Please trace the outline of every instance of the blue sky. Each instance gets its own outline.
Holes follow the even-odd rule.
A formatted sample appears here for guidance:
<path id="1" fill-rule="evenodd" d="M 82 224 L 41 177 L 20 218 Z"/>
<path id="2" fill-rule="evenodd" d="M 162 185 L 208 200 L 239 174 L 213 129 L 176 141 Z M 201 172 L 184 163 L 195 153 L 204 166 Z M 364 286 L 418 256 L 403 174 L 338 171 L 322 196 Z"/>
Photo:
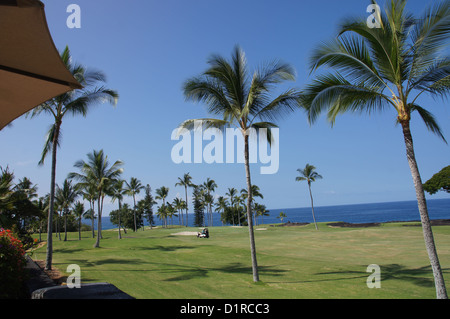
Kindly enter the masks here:
<path id="1" fill-rule="evenodd" d="M 229 57 L 234 45 L 239 44 L 245 52 L 250 66 L 255 67 L 265 61 L 280 59 L 293 65 L 297 72 L 297 80 L 288 86 L 300 88 L 311 80 L 307 61 L 314 46 L 333 37 L 338 23 L 344 17 L 358 15 L 367 17 L 366 8 L 370 1 L 352 0 L 335 1 L 327 0 L 306 1 L 266 0 L 225 1 L 207 0 L 136 0 L 127 2 L 111 0 L 45 0 L 48 26 L 59 51 L 68 45 L 75 60 L 87 66 L 104 71 L 108 78 L 107 86 L 119 91 L 120 99 L 116 109 L 109 105 L 100 105 L 91 110 L 87 117 L 67 118 L 63 121 L 62 144 L 58 152 L 57 183 L 61 184 L 69 172 L 74 171 L 73 164 L 94 149 L 103 149 L 111 161 L 118 159 L 125 161 L 124 178 L 136 177 L 154 189 L 164 186 L 170 187 L 169 197 L 184 196 L 184 189 L 175 186 L 178 177 L 189 171 L 195 183 L 202 183 L 208 176 L 218 183 L 217 195 L 224 195 L 228 187 L 245 188 L 245 173 L 243 164 L 174 164 L 171 159 L 171 149 L 177 142 L 171 140 L 171 133 L 183 120 L 207 116 L 204 106 L 185 101 L 181 89 L 182 83 L 188 78 L 199 74 L 207 67 L 206 60 L 213 52 Z M 416 199 L 400 127 L 395 125 L 395 112 L 391 110 L 369 116 L 348 114 L 339 117 L 332 129 L 323 116 L 311 127 L 301 110 L 280 121 L 280 161 L 278 173 L 271 175 L 259 175 L 259 164 L 252 166 L 252 180 L 262 191 L 265 200 L 258 200 L 269 208 L 309 207 L 309 196 L 306 183 L 295 182 L 296 169 L 312 163 L 324 178 L 313 184 L 314 203 L 319 206 L 409 200 Z M 44 115 L 31 120 L 20 118 L 0 133 L 1 156 L 0 165 L 10 167 L 19 179 L 26 176 L 38 185 L 40 196 L 49 192 L 51 158 L 47 158 L 44 167 L 37 166 L 51 118 Z M 449 163 L 450 147 L 426 129 L 415 114 L 412 125 L 417 160 L 424 182 Z M 450 112 L 447 102 L 424 97 L 419 101 L 436 115 L 446 138 L 450 141 Z M 81 7 L 81 29 L 70 29 L 66 26 L 67 6 L 73 2 Z M 409 0 L 408 10 L 419 15 L 430 1 Z M 106 203 L 105 215 L 117 205 Z M 429 198 L 447 198 L 448 194 L 440 193 Z"/>

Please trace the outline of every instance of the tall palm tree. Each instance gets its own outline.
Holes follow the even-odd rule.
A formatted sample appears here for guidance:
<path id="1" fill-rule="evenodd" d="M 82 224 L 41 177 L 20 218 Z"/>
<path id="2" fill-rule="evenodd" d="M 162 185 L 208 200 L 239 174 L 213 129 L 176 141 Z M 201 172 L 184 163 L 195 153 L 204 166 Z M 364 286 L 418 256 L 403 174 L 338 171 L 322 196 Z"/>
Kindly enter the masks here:
<path id="1" fill-rule="evenodd" d="M 94 221 L 95 223 L 95 210 L 94 210 L 96 199 L 97 201 L 97 192 L 96 187 L 97 186 L 92 183 L 84 184 L 77 183 L 76 185 L 83 197 L 83 199 L 87 200 L 89 203 L 90 209 L 84 214 L 86 218 L 90 219 L 92 224 L 91 226 L 92 230 L 92 238 L 95 238 Z"/>
<path id="2" fill-rule="evenodd" d="M 65 179 L 61 188 L 57 184 L 56 195 L 61 206 L 60 207 L 64 217 L 64 224 L 65 236 L 64 241 L 67 241 L 67 217 L 69 213 L 69 208 L 75 201 L 79 194 L 75 186 L 74 187 L 69 179 Z"/>
<path id="3" fill-rule="evenodd" d="M 155 199 L 160 200 L 164 201 L 163 202 L 162 206 L 158 210 L 159 215 L 157 216 L 161 216 L 164 218 L 165 224 L 167 227 L 167 223 L 166 219 L 168 215 L 168 210 L 166 206 L 166 199 L 168 195 L 169 189 L 168 187 L 163 186 L 159 188 L 155 190 L 155 192 L 157 196 L 155 196 Z"/>
<path id="4" fill-rule="evenodd" d="M 133 214 L 134 212 L 134 229 L 135 233 L 137 231 L 136 212 L 136 204 L 135 195 L 140 193 L 141 190 L 145 188 L 145 186 L 141 184 L 141 181 L 134 177 L 131 177 L 130 182 L 126 182 L 126 194 L 133 197 L 134 205 Z"/>
<path id="5" fill-rule="evenodd" d="M 327 110 L 327 117 L 333 124 L 338 114 L 346 112 L 369 112 L 391 109 L 402 129 L 406 150 L 406 154 L 415 188 L 426 247 L 433 271 L 437 298 L 448 298 L 432 232 L 422 183 L 415 155 L 410 125 L 411 117 L 416 111 L 429 130 L 437 135 L 445 141 L 440 128 L 431 112 L 419 104 L 418 98 L 423 94 L 428 94 L 434 98 L 447 98 L 450 91 L 450 58 L 447 53 L 450 34 L 450 1 L 435 1 L 419 19 L 405 11 L 406 0 L 391 0 L 379 17 L 380 28 L 369 28 L 364 19 L 349 18 L 339 28 L 337 38 L 332 41 L 318 46 L 311 58 L 311 73 L 324 65 L 335 71 L 317 75 L 311 84 L 306 87 L 303 104 L 307 107 L 310 121 L 314 122 L 322 111 Z"/>
<path id="6" fill-rule="evenodd" d="M 258 203 L 254 203 L 254 208 L 257 216 L 261 216 L 262 219 L 261 224 L 263 224 L 263 217 L 265 216 L 269 216 L 269 210 L 267 210 L 266 206 Z"/>
<path id="7" fill-rule="evenodd" d="M 228 188 L 228 192 L 226 194 L 228 197 L 230 201 L 230 205 L 235 209 L 238 202 L 238 200 L 237 196 L 238 192 L 237 189 L 233 188 Z M 235 224 L 234 221 L 234 213 L 232 216 L 233 221 L 233 225 Z M 239 218 L 239 226 L 240 224 L 240 215 Z M 239 211 L 238 212 L 239 214 Z"/>
<path id="8" fill-rule="evenodd" d="M 264 198 L 260 191 L 260 189 L 257 185 L 253 184 L 252 185 L 252 201 L 251 203 L 252 207 L 252 211 L 255 211 L 255 205 L 254 198 L 257 197 L 261 198 L 262 199 Z M 247 189 L 243 188 L 240 192 L 241 193 L 241 197 L 245 197 L 245 199 L 248 195 L 248 193 Z M 255 226 L 256 224 L 256 213 L 254 213 L 253 215 L 254 221 Z"/>
<path id="9" fill-rule="evenodd" d="M 123 195 L 125 195 L 127 191 L 123 188 L 125 181 L 119 179 L 115 181 L 110 189 L 110 195 L 113 203 L 117 198 L 119 207 L 118 214 L 118 238 L 121 239 L 121 217 L 122 205 Z"/>
<path id="10" fill-rule="evenodd" d="M 228 206 L 228 204 L 227 200 L 224 196 L 220 196 L 217 198 L 216 207 L 216 208 L 220 214 L 224 214 L 225 210 Z M 222 222 L 222 227 L 223 225 L 223 218 L 221 218 Z"/>
<path id="11" fill-rule="evenodd" d="M 68 69 L 84 88 L 71 91 L 54 98 L 44 103 L 29 112 L 32 118 L 42 113 L 50 114 L 53 118 L 54 122 L 49 129 L 39 165 L 43 165 L 46 157 L 50 151 L 52 155 L 49 215 L 48 214 L 47 249 L 46 262 L 45 269 L 50 271 L 52 263 L 52 254 L 53 248 L 51 235 L 54 209 L 55 190 L 57 149 L 61 143 L 61 128 L 63 119 L 68 115 L 76 116 L 81 114 L 84 118 L 90 109 L 97 104 L 107 102 L 116 105 L 118 98 L 118 92 L 105 88 L 102 84 L 106 81 L 106 77 L 102 72 L 89 70 L 84 66 L 74 63 L 68 47 L 61 53 L 61 58 Z"/>
<path id="12" fill-rule="evenodd" d="M 78 221 L 78 228 L 79 236 L 79 240 L 81 240 L 81 224 L 82 218 L 85 212 L 84 205 L 82 202 L 78 201 L 74 204 L 73 213 L 74 214 Z"/>
<path id="13" fill-rule="evenodd" d="M 206 182 L 203 183 L 204 188 L 207 194 L 206 198 L 207 202 L 208 212 L 208 225 L 213 226 L 212 206 L 214 202 L 214 198 L 211 193 L 214 192 L 214 191 L 217 186 L 216 182 L 208 177 Z"/>
<path id="14" fill-rule="evenodd" d="M 295 180 L 298 181 L 307 181 L 308 185 L 311 203 L 312 213 L 313 218 L 316 230 L 318 230 L 318 228 L 315 217 L 313 201 L 313 198 L 311 190 L 311 183 L 316 181 L 316 179 L 322 179 L 322 176 L 318 174 L 315 170 L 315 166 L 308 164 L 307 163 L 304 169 L 297 169 L 301 176 L 297 176 Z"/>
<path id="15" fill-rule="evenodd" d="M 162 221 L 162 227 L 165 228 L 167 227 L 167 222 L 168 210 L 167 210 L 165 205 L 162 205 L 157 208 L 157 212 L 156 214 L 158 218 Z"/>
<path id="16" fill-rule="evenodd" d="M 180 225 L 184 225 L 184 221 L 182 213 L 183 209 L 187 208 L 186 207 L 186 202 L 180 198 L 178 197 L 177 197 L 173 200 L 173 204 L 172 204 L 175 210 L 178 211 L 179 215 L 179 223 Z"/>
<path id="17" fill-rule="evenodd" d="M 277 61 L 269 63 L 257 70 L 251 75 L 249 71 L 244 53 L 238 45 L 232 52 L 231 62 L 220 56 L 215 54 L 208 60 L 209 68 L 201 75 L 188 80 L 184 84 L 184 94 L 187 100 L 198 102 L 204 102 L 207 106 L 208 113 L 222 117 L 220 119 L 212 118 L 200 119 L 206 128 L 212 127 L 220 129 L 227 127 L 236 127 L 241 130 L 244 138 L 244 152 L 245 170 L 248 193 L 248 199 L 247 212 L 249 231 L 253 278 L 255 282 L 259 281 L 252 217 L 251 202 L 252 195 L 251 190 L 251 181 L 249 161 L 249 136 L 251 129 L 266 129 L 269 144 L 272 140 L 271 129 L 277 127 L 272 121 L 281 115 L 295 110 L 298 106 L 299 91 L 291 89 L 272 99 L 270 94 L 275 85 L 288 80 L 295 80 L 295 71 L 290 65 Z M 182 123 L 179 128 L 193 129 L 198 120 L 191 119 Z"/>
<path id="18" fill-rule="evenodd" d="M 190 173 L 185 173 L 183 176 L 183 178 L 178 177 L 179 182 L 176 183 L 175 186 L 184 186 L 185 188 L 185 193 L 186 209 L 185 207 L 186 213 L 186 228 L 188 225 L 188 203 L 187 188 L 190 187 L 194 187 L 194 185 L 191 180 L 192 180 L 192 177 L 188 174 Z"/>
<path id="19" fill-rule="evenodd" d="M 96 243 L 94 244 L 94 248 L 100 247 L 100 242 L 102 226 L 101 221 L 104 198 L 108 193 L 108 188 L 119 178 L 123 171 L 122 166 L 123 162 L 119 160 L 115 161 L 111 166 L 108 160 L 108 156 L 104 154 L 103 150 L 98 151 L 94 150 L 93 152 L 87 154 L 88 161 L 80 160 L 73 165 L 80 170 L 80 173 L 73 172 L 68 175 L 68 178 L 73 179 L 77 179 L 81 185 L 87 185 L 92 184 L 96 185 L 97 195 L 98 222 Z"/>

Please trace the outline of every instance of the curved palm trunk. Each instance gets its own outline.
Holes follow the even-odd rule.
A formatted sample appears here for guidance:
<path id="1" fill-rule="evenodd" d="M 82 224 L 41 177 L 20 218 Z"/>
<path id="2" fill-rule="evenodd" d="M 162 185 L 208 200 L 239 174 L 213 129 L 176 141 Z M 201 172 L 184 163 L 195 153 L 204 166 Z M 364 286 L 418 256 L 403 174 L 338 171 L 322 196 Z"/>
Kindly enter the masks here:
<path id="1" fill-rule="evenodd" d="M 318 228 L 315 217 L 313 202 L 313 199 L 311 189 L 311 184 L 308 180 L 308 184 L 310 196 L 311 201 L 312 213 L 313 218 L 316 230 L 318 230 Z"/>
<path id="2" fill-rule="evenodd" d="M 54 210 L 55 190 L 56 168 L 57 142 L 58 139 L 61 122 L 56 122 L 55 134 L 52 143 L 52 156 L 51 179 L 50 198 L 47 229 L 47 242 L 46 261 L 45 270 L 51 270 L 52 266 L 52 257 L 53 249 L 52 234 L 53 218 Z"/>
<path id="3" fill-rule="evenodd" d="M 258 282 L 259 280 L 258 266 L 257 263 L 255 242 L 254 235 L 252 214 L 251 205 L 252 191 L 251 186 L 251 182 L 249 160 L 249 138 L 248 134 L 245 134 L 244 139 L 245 150 L 244 151 L 245 163 L 246 179 L 248 191 L 247 206 L 247 216 L 249 232 L 251 252 L 253 279 L 254 282 Z"/>
<path id="4" fill-rule="evenodd" d="M 401 121 L 406 148 L 407 158 L 410 168 L 415 188 L 421 220 L 425 244 L 428 254 L 434 277 L 437 299 L 448 299 L 444 280 L 437 253 L 432 230 L 427 208 L 426 200 L 422 183 L 417 163 L 415 157 L 412 135 L 411 134 L 409 121 Z"/>

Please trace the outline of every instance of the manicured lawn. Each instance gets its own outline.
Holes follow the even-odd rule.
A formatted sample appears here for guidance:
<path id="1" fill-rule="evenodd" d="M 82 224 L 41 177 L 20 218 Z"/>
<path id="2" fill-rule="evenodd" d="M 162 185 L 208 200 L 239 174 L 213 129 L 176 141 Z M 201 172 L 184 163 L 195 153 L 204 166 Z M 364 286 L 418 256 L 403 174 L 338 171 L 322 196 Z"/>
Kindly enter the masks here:
<path id="1" fill-rule="evenodd" d="M 220 227 L 209 228 L 211 237 L 207 239 L 199 239 L 194 236 L 180 236 L 173 233 L 188 231 L 197 231 L 197 228 L 148 229 L 134 233 L 130 230 L 122 240 L 118 240 L 116 231 L 103 231 L 104 238 L 101 242 L 101 248 L 92 248 L 94 241 L 88 232 L 82 234 L 82 240 L 78 241 L 78 233 L 70 233 L 67 243 L 54 238 L 54 266 L 64 273 L 69 264 L 78 264 L 81 268 L 81 283 L 96 282 L 109 282 L 136 298 L 237 298 L 409 298 L 435 298 L 433 279 L 420 227 L 404 227 L 405 223 L 387 224 L 377 227 L 359 229 L 331 228 L 319 223 L 319 231 L 315 230 L 313 225 L 292 227 L 275 227 L 257 226 L 267 230 L 255 230 L 257 252 L 261 283 L 252 283 L 248 228 Z M 450 226 L 434 226 L 433 230 L 447 286 L 450 281 Z M 381 289 L 369 289 L 365 283 L 369 274 L 366 270 L 369 264 L 378 264 L 381 269 Z M 34 253 L 33 259 L 45 259 L 45 246 Z"/>

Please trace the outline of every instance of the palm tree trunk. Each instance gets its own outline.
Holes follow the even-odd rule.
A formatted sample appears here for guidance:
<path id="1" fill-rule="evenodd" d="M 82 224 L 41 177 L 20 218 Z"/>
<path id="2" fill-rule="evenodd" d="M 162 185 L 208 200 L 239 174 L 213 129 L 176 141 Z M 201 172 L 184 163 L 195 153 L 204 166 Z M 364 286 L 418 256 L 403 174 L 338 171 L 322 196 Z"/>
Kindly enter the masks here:
<path id="1" fill-rule="evenodd" d="M 52 257 L 53 249 L 52 234 L 53 218 L 54 210 L 55 190 L 56 168 L 57 143 L 61 122 L 58 122 L 57 121 L 55 130 L 56 130 L 52 143 L 52 157 L 51 178 L 50 201 L 49 206 L 50 204 L 48 216 L 47 235 L 47 242 L 46 261 L 45 270 L 52 270 Z"/>
<path id="2" fill-rule="evenodd" d="M 427 207 L 423 186 L 415 156 L 412 137 L 410 129 L 410 121 L 401 121 L 406 148 L 407 158 L 410 168 L 415 188 L 421 220 L 425 244 L 428 254 L 434 277 L 437 299 L 448 299 L 444 280 L 437 253 Z"/>
<path id="3" fill-rule="evenodd" d="M 98 203 L 98 215 L 97 232 L 97 237 L 96 242 L 93 247 L 95 248 L 99 248 L 100 247 L 101 229 L 101 212 L 100 205 L 101 197 L 99 194 Z"/>
<path id="4" fill-rule="evenodd" d="M 188 204 L 187 189 L 187 185 L 185 185 L 185 189 L 186 205 L 186 227 L 188 227 Z"/>
<path id="5" fill-rule="evenodd" d="M 79 240 L 81 240 L 81 215 L 79 218 L 79 226 L 78 224 L 79 228 L 78 226 L 79 230 Z"/>
<path id="6" fill-rule="evenodd" d="M 95 238 L 94 223 L 94 211 L 93 207 L 95 206 L 94 201 L 89 200 L 90 209 L 91 215 L 92 231 L 92 238 Z"/>
<path id="7" fill-rule="evenodd" d="M 119 200 L 119 214 L 118 212 L 119 221 L 118 238 L 121 239 L 122 239 L 121 234 L 121 210 L 122 208 L 121 201 L 119 198 L 118 202 Z"/>
<path id="8" fill-rule="evenodd" d="M 64 222 L 65 236 L 64 241 L 67 241 L 67 212 L 64 212 Z"/>
<path id="9" fill-rule="evenodd" d="M 136 214 L 136 207 L 135 196 L 133 193 L 134 207 L 133 211 L 134 215 L 134 231 L 137 232 Z"/>
<path id="10" fill-rule="evenodd" d="M 315 217 L 313 202 L 313 199 L 311 189 L 311 185 L 309 181 L 308 183 L 309 191 L 310 195 L 312 211 L 312 214 L 316 230 L 318 230 L 318 228 Z"/>
<path id="11" fill-rule="evenodd" d="M 245 147 L 244 151 L 245 163 L 246 179 L 248 191 L 247 206 L 247 216 L 249 232 L 251 251 L 252 268 L 253 276 L 253 281 L 258 283 L 259 279 L 258 267 L 257 263 L 255 242 L 254 235 L 252 214 L 251 207 L 251 203 L 252 193 L 250 172 L 249 159 L 249 138 L 248 134 L 244 134 L 244 139 Z"/>

